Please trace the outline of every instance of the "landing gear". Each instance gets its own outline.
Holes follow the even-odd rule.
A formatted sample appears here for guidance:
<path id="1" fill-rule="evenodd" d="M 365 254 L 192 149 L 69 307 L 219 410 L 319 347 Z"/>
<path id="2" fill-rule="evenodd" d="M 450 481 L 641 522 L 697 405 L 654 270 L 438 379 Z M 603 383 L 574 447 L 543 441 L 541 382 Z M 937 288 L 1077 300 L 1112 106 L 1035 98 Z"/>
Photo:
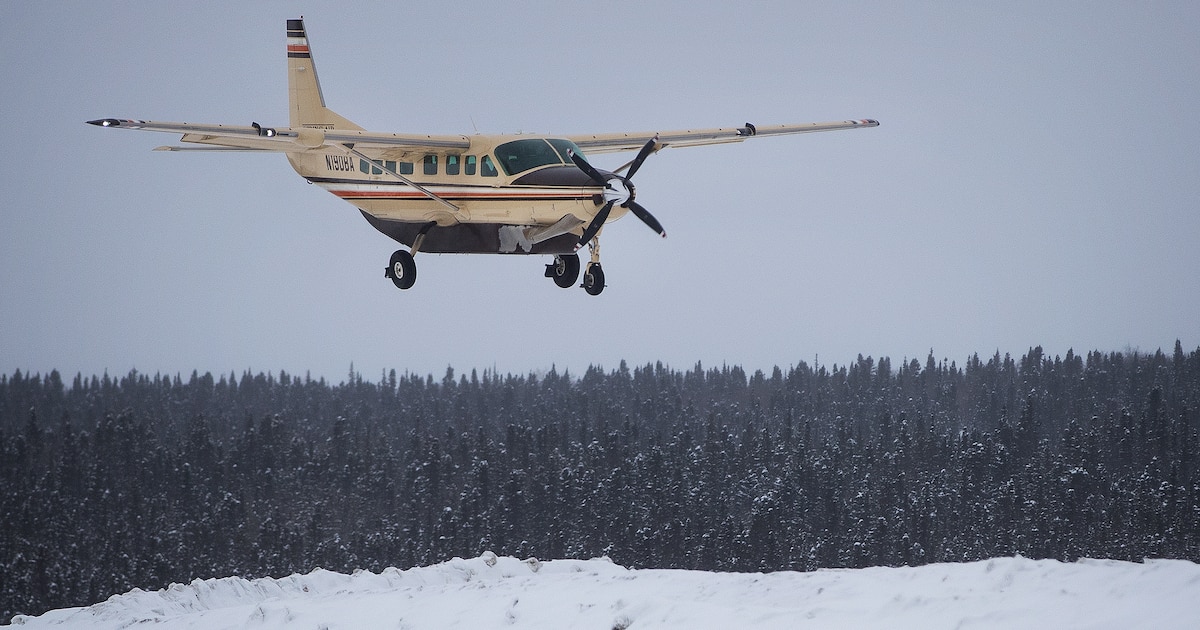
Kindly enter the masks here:
<path id="1" fill-rule="evenodd" d="M 411 288 L 416 283 L 416 268 L 414 257 L 421 247 L 428 233 L 437 225 L 436 221 L 429 221 L 422 226 L 417 233 L 412 243 L 410 251 L 398 250 L 393 253 L 390 259 L 389 265 L 385 270 L 385 277 L 392 279 L 396 287 L 403 290 Z"/>
<path id="2" fill-rule="evenodd" d="M 569 254 L 565 255 L 556 255 L 552 264 L 546 264 L 545 276 L 553 278 L 556 285 L 561 288 L 569 288 L 574 285 L 579 276 L 580 268 L 580 261 L 578 255 L 574 254 Z"/>
<path id="3" fill-rule="evenodd" d="M 588 242 L 590 257 L 590 261 L 584 270 L 582 286 L 589 295 L 595 296 L 600 294 L 605 287 L 605 277 L 600 262 L 600 252 L 599 237 L 597 233 Z"/>
<path id="4" fill-rule="evenodd" d="M 595 296 L 600 294 L 603 290 L 605 286 L 605 280 L 603 271 L 599 262 L 590 262 L 587 267 L 584 273 L 582 286 L 589 295 Z"/>
<path id="5" fill-rule="evenodd" d="M 397 250 L 392 254 L 389 265 L 385 272 L 385 276 L 391 279 L 397 288 L 402 289 L 408 289 L 412 287 L 416 280 L 416 266 L 412 254 L 404 250 Z"/>

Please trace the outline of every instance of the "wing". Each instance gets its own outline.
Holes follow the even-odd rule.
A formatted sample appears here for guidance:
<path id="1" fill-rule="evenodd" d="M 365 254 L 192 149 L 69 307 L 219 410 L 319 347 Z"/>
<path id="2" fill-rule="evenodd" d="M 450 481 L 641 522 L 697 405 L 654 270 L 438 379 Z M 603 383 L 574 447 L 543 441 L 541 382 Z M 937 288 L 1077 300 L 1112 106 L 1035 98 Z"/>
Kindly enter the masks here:
<path id="1" fill-rule="evenodd" d="M 471 145 L 467 136 L 453 135 L 400 134 L 348 130 L 308 128 L 272 128 L 253 123 L 249 126 L 151 121 L 109 118 L 87 121 L 91 124 L 103 127 L 163 132 L 182 133 L 181 142 L 211 145 L 207 147 L 159 147 L 160 150 L 233 150 L 293 153 L 337 147 L 344 150 L 348 147 L 383 151 L 392 150 L 413 151 L 455 149 L 466 149 Z"/>
<path id="2" fill-rule="evenodd" d="M 680 130 L 674 131 L 600 134 L 592 135 L 572 135 L 564 136 L 589 154 L 636 150 L 641 148 L 650 140 L 656 137 L 663 146 L 694 146 L 738 142 L 757 137 L 872 127 L 880 125 L 876 120 L 848 120 L 833 122 L 756 126 L 749 123 L 740 127 Z"/>

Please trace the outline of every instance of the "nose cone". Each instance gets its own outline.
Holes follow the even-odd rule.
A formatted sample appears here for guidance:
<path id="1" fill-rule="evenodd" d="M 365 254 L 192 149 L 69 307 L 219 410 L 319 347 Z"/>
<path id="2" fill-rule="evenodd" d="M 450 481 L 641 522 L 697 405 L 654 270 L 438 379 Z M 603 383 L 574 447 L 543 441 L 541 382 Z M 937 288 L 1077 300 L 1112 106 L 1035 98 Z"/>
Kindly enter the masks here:
<path id="1" fill-rule="evenodd" d="M 623 206 L 628 202 L 633 199 L 634 192 L 631 184 L 624 178 L 618 176 L 614 176 L 605 183 L 605 187 L 602 193 L 604 200 L 608 202 Z"/>

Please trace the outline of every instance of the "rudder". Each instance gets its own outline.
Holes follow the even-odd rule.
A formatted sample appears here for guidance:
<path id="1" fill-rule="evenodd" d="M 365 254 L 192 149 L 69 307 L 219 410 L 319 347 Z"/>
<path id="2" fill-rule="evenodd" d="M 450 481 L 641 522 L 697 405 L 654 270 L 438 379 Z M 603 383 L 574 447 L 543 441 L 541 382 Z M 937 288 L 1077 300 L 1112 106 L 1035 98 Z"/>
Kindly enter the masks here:
<path id="1" fill-rule="evenodd" d="M 305 30 L 303 19 L 287 19 L 287 49 L 290 128 L 311 128 L 361 130 L 362 128 L 326 107 Z"/>

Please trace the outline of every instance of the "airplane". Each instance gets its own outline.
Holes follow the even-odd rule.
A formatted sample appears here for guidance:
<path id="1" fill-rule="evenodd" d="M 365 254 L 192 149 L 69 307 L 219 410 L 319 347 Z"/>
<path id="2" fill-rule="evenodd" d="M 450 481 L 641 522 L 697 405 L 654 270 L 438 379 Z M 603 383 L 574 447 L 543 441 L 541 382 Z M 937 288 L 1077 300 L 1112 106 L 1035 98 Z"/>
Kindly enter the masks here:
<path id="1" fill-rule="evenodd" d="M 667 235 L 661 223 L 637 201 L 632 180 L 647 157 L 665 148 L 731 143 L 767 136 L 875 127 L 880 123 L 867 119 L 818 123 L 759 126 L 748 123 L 735 127 L 578 135 L 500 134 L 446 135 L 370 132 L 326 107 L 303 18 L 287 20 L 286 48 L 288 68 L 289 127 L 271 127 L 254 122 L 247 126 L 105 118 L 86 122 L 106 128 L 182 133 L 181 142 L 202 146 L 161 146 L 156 151 L 250 151 L 283 153 L 300 176 L 357 207 L 376 230 L 407 247 L 393 252 L 384 274 L 400 289 L 410 289 L 416 281 L 416 253 L 534 254 L 554 256 L 544 271 L 561 288 L 573 287 L 581 272 L 578 250 L 588 245 L 590 256 L 581 285 L 589 295 L 599 295 L 606 285 L 600 258 L 599 236 L 605 224 L 630 212 L 663 237 Z M 595 168 L 584 155 L 637 150 L 634 159 L 611 171 Z"/>

